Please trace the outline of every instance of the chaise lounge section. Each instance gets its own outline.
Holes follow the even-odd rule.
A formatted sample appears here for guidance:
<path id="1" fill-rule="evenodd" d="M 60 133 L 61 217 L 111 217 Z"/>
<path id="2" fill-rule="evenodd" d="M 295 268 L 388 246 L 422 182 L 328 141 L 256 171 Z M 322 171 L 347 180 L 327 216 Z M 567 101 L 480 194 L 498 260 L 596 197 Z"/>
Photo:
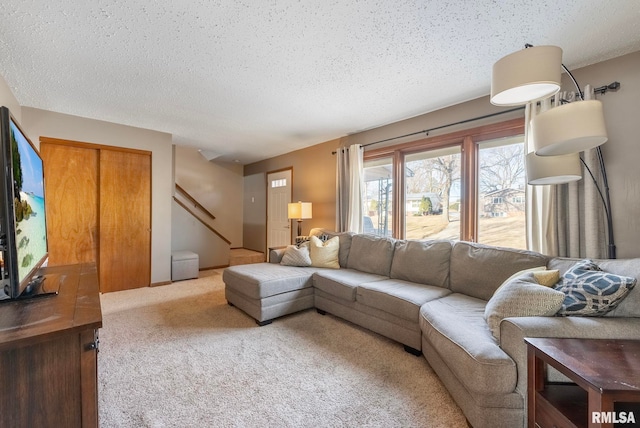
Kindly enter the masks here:
<path id="1" fill-rule="evenodd" d="M 633 288 L 619 306 L 603 317 L 506 316 L 493 332 L 487 321 L 487 306 L 499 287 L 517 273 L 529 270 L 556 269 L 562 274 L 575 264 L 576 260 L 550 258 L 539 253 L 464 242 L 442 241 L 407 241 L 369 235 L 313 230 L 312 234 L 339 239 L 339 269 L 287 266 L 280 265 L 285 249 L 272 250 L 269 263 L 234 266 L 225 269 L 223 276 L 227 301 L 254 318 L 259 325 L 268 324 L 275 318 L 314 307 L 322 314 L 329 313 L 402 343 L 407 351 L 417 355 L 423 354 L 445 385 L 473 427 L 513 427 L 526 425 L 527 364 L 524 337 L 580 337 L 640 339 L 640 292 Z M 640 277 L 640 259 L 600 262 L 603 270 L 635 278 Z"/>

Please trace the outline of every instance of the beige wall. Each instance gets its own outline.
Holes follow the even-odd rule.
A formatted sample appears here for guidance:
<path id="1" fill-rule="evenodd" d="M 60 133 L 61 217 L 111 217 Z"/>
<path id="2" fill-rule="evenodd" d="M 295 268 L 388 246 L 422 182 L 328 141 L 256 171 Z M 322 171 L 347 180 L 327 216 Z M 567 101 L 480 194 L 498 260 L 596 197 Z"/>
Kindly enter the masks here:
<path id="1" fill-rule="evenodd" d="M 292 167 L 292 201 L 299 201 L 312 202 L 313 218 L 302 222 L 302 233 L 307 234 L 313 227 L 335 228 L 335 190 L 336 186 L 335 157 L 331 154 L 339 145 L 339 140 L 334 140 L 297 151 L 245 166 L 244 171 L 244 207 L 244 247 L 264 252 L 266 248 L 266 173 Z M 297 223 L 292 226 L 292 240 L 297 231 Z"/>
<path id="2" fill-rule="evenodd" d="M 517 107 L 501 108 L 490 104 L 487 96 L 408 119 L 370 130 L 350 135 L 341 139 L 342 145 L 347 146 L 354 144 L 360 144 L 364 145 L 417 132 L 436 128 L 487 115 L 496 115 L 484 119 L 471 121 L 457 125 L 431 131 L 427 134 L 423 133 L 365 147 L 365 151 L 415 141 L 429 137 L 447 134 L 488 124 L 501 122 L 524 116 L 524 110 Z M 517 111 L 508 112 L 513 109 Z"/>
<path id="3" fill-rule="evenodd" d="M 598 97 L 603 101 L 610 140 L 602 147 L 610 183 L 615 236 L 618 249 L 618 257 L 640 257 L 640 188 L 640 151 L 638 143 L 640 128 L 640 52 L 631 54 L 573 71 L 576 78 L 582 87 L 588 83 L 596 87 L 616 81 L 621 82 L 621 89 Z M 245 193 L 259 200 L 264 200 L 266 184 L 259 179 L 268 170 L 294 165 L 294 200 L 302 199 L 314 202 L 313 227 L 333 227 L 335 223 L 335 159 L 329 154 L 334 147 L 370 143 L 502 111 L 509 110 L 491 105 L 487 96 L 374 129 L 358 133 L 292 153 L 249 165 L 245 169 Z M 254 213 L 248 215 L 245 209 L 245 245 L 258 246 L 264 244 L 265 227 L 265 216 Z M 509 113 L 430 132 L 429 136 L 434 136 L 523 116 L 523 110 Z M 424 133 L 369 147 L 369 149 L 408 142 L 424 138 Z M 316 221 L 316 197 L 323 201 L 323 221 Z M 563 89 L 574 90 L 569 77 L 564 74 Z M 313 177 L 321 163 L 321 179 L 314 182 Z M 245 207 L 248 202 L 245 196 Z"/>
<path id="4" fill-rule="evenodd" d="M 243 196 L 243 204 L 244 208 L 243 217 L 243 246 L 249 249 L 264 252 L 266 247 L 266 175 L 261 172 L 257 172 L 250 175 L 245 175 L 244 179 Z"/>
<path id="5" fill-rule="evenodd" d="M 23 107 L 21 124 L 34 144 L 39 146 L 39 137 L 48 137 L 151 151 L 152 155 L 152 228 L 151 280 L 152 284 L 170 281 L 171 257 L 171 198 L 173 185 L 172 176 L 172 143 L 170 134 L 58 113 L 33 108 Z"/>
<path id="6" fill-rule="evenodd" d="M 7 83 L 1 75 L 0 78 L 0 106 L 4 106 L 8 108 L 16 120 L 22 125 L 21 114 L 21 107 L 18 102 Z"/>
<path id="7" fill-rule="evenodd" d="M 212 227 L 231 242 L 231 247 L 242 247 L 243 219 L 243 168 L 240 164 L 211 161 L 207 161 L 194 147 L 174 146 L 174 157 L 175 181 L 211 213 L 217 218 L 210 223 Z M 173 250 L 190 250 L 200 254 L 200 268 L 225 265 L 229 262 L 229 245 L 205 227 L 182 208 L 174 203 L 174 211 L 172 232 Z"/>
<path id="8" fill-rule="evenodd" d="M 172 243 L 172 251 L 190 251 L 198 254 L 199 270 L 209 269 L 229 265 L 230 246 L 177 203 L 178 202 L 172 201 L 172 227 L 171 231 Z"/>

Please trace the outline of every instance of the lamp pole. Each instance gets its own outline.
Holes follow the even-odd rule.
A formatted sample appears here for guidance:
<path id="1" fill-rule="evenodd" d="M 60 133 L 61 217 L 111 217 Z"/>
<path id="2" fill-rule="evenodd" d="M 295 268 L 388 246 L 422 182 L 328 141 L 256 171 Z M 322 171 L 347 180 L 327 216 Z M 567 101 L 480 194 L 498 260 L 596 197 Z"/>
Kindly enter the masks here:
<path id="1" fill-rule="evenodd" d="M 596 153 L 603 180 L 604 195 L 598 183 L 596 178 L 582 157 L 579 158 L 593 180 L 604 206 L 605 213 L 608 232 L 608 259 L 616 259 L 616 247 L 614 239 L 613 223 L 611 209 L 610 195 L 608 181 L 601 148 L 599 145 L 596 149 Z"/>

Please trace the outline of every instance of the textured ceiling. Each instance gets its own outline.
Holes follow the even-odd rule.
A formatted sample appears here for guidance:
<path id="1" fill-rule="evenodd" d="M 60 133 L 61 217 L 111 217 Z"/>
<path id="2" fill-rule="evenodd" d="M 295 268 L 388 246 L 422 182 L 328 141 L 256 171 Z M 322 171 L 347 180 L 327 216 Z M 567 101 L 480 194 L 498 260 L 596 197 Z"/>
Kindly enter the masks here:
<path id="1" fill-rule="evenodd" d="M 221 159 L 247 163 L 417 115 L 488 94 L 492 64 L 501 57 L 523 47 L 524 43 L 558 45 L 564 49 L 563 62 L 571 69 L 640 50 L 640 0 L 518 0 L 425 0 L 419 1 L 397 0 L 186 0 L 96 0 L 92 1 L 36 0 L 3 0 L 0 12 L 0 71 L 21 105 L 172 133 L 175 143 L 193 146 L 221 155 Z"/>

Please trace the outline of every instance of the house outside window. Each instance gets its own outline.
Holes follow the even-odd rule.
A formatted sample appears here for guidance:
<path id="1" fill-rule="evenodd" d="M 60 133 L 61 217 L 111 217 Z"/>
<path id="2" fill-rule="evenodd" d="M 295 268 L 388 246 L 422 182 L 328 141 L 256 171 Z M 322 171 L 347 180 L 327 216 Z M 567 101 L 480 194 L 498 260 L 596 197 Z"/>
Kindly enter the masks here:
<path id="1" fill-rule="evenodd" d="M 526 185 L 524 162 L 525 156 L 523 136 L 519 135 L 514 137 L 501 138 L 485 141 L 478 144 L 478 160 L 479 164 L 477 241 L 483 243 L 525 249 L 526 245 L 525 189 Z"/>

